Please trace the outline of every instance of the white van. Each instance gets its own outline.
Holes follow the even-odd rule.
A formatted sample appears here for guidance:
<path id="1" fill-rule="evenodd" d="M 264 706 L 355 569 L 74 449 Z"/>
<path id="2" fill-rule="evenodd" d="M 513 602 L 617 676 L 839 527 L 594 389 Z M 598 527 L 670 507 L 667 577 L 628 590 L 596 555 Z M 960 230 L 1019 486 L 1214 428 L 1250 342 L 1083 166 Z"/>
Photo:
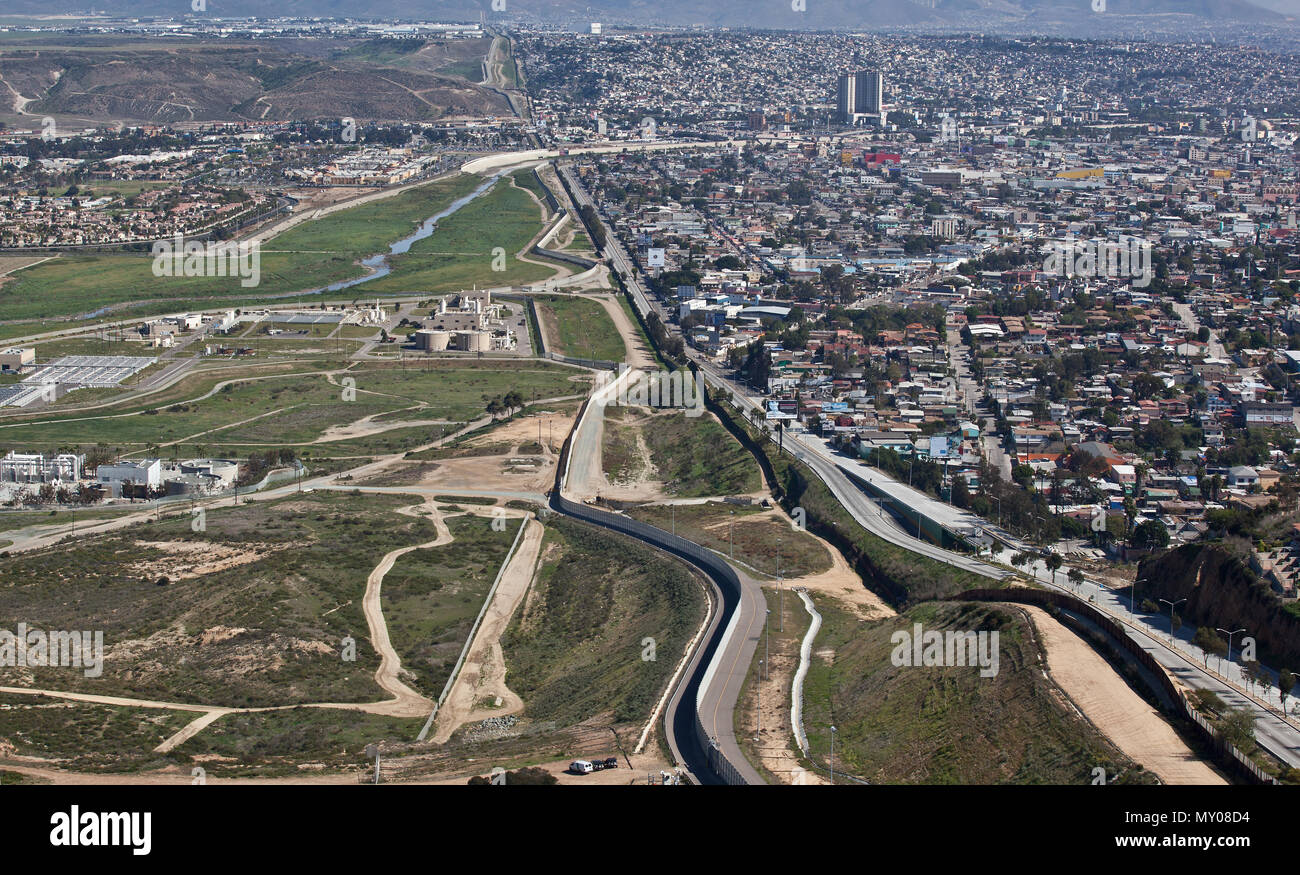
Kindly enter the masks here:
<path id="1" fill-rule="evenodd" d="M 572 761 L 569 767 L 569 771 L 576 774 L 588 774 L 594 772 L 594 766 L 590 761 L 582 760 Z"/>

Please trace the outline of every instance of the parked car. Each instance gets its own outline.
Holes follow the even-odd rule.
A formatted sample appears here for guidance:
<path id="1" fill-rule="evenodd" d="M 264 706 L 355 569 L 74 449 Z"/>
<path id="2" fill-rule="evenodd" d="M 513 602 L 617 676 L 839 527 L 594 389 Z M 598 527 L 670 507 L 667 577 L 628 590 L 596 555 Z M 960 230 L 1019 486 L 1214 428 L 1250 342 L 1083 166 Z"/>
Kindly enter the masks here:
<path id="1" fill-rule="evenodd" d="M 618 769 L 618 761 L 617 757 L 610 757 L 604 760 L 604 769 Z"/>
<path id="2" fill-rule="evenodd" d="M 594 770 L 594 766 L 592 762 L 584 760 L 572 761 L 569 767 L 569 772 L 577 774 L 589 774 Z"/>

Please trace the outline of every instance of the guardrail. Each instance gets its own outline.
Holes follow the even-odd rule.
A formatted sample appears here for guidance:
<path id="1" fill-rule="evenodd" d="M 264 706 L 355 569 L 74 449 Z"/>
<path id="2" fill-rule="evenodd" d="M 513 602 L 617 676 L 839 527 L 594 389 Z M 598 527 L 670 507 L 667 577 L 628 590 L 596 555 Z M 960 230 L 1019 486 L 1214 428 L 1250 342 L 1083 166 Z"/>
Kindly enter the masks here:
<path id="1" fill-rule="evenodd" d="M 1138 641 L 1128 635 L 1124 626 L 1088 603 L 1064 593 L 1023 587 L 1011 587 L 1006 589 L 972 590 L 950 596 L 949 600 L 1023 603 L 1072 613 L 1084 618 L 1102 631 L 1107 641 L 1122 658 L 1130 658 L 1148 670 L 1143 675 L 1176 716 L 1188 718 L 1201 740 L 1211 747 L 1219 764 L 1232 773 L 1250 783 L 1275 784 L 1279 783 L 1222 736 L 1220 732 L 1193 707 L 1173 682 L 1164 668 Z"/>

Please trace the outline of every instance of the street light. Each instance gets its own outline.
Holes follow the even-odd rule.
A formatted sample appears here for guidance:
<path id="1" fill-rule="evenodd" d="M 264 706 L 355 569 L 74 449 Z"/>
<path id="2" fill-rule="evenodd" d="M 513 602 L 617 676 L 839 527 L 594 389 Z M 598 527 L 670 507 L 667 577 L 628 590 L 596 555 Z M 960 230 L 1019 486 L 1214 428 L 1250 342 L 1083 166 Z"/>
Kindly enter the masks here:
<path id="1" fill-rule="evenodd" d="M 834 741 L 836 729 L 835 725 L 830 725 L 830 756 L 828 761 L 829 765 L 830 782 L 833 787 L 834 781 L 833 761 L 834 751 Z"/>
<path id="2" fill-rule="evenodd" d="M 1228 656 L 1229 662 L 1232 662 L 1232 639 L 1234 635 L 1247 630 L 1243 628 L 1229 632 L 1228 630 L 1216 627 L 1216 631 L 1225 633 L 1228 637 Z"/>
<path id="3" fill-rule="evenodd" d="M 1175 643 L 1173 623 L 1174 619 L 1174 610 L 1177 605 L 1188 600 L 1185 598 L 1172 602 L 1162 598 L 1159 601 L 1170 606 L 1170 615 L 1171 631 L 1170 635 L 1171 639 L 1171 644 Z"/>

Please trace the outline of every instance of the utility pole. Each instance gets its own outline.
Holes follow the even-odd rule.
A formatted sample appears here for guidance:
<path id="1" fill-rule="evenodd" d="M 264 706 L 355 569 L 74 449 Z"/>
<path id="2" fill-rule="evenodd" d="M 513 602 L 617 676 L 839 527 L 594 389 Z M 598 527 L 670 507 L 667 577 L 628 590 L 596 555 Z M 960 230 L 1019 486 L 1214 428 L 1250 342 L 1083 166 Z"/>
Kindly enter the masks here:
<path id="1" fill-rule="evenodd" d="M 1238 633 L 1246 631 L 1244 628 L 1235 630 L 1231 632 L 1225 629 L 1216 628 L 1216 631 L 1222 632 L 1228 635 L 1228 658 L 1229 662 L 1232 662 L 1232 638 Z"/>
<path id="2" fill-rule="evenodd" d="M 764 670 L 764 680 L 769 679 L 770 663 L 770 607 L 765 611 L 765 647 Z"/>
<path id="3" fill-rule="evenodd" d="M 781 575 L 780 564 L 781 556 L 780 552 L 781 544 L 781 539 L 777 539 L 778 548 L 777 559 L 777 572 L 779 595 L 780 631 L 783 635 L 783 622 L 784 618 L 783 599 L 784 592 L 783 583 L 783 579 Z"/>

